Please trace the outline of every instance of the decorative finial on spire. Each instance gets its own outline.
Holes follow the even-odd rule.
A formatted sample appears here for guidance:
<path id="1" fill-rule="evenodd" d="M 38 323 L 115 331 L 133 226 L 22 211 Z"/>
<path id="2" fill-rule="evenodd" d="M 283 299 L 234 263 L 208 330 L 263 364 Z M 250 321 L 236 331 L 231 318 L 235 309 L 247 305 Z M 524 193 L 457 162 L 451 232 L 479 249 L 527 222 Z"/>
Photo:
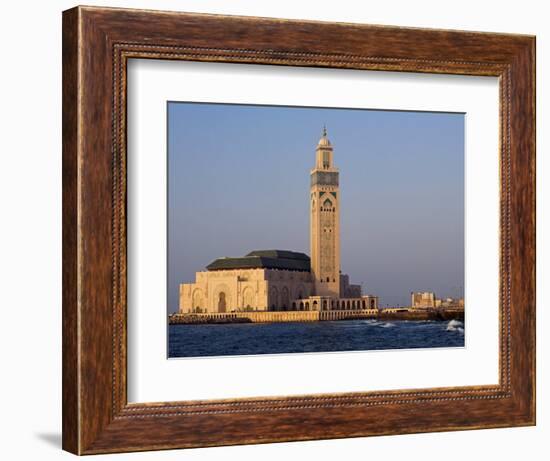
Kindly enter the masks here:
<path id="1" fill-rule="evenodd" d="M 327 136 L 327 132 L 326 125 L 324 125 L 322 135 L 317 144 L 318 147 L 327 148 L 331 147 L 331 144 Z"/>

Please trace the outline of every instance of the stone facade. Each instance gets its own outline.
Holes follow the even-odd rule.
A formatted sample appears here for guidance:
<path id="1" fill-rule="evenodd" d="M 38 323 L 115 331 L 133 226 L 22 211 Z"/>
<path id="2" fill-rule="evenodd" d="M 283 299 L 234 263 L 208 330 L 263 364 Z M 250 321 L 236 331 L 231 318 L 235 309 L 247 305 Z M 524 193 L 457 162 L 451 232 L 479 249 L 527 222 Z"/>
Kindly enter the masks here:
<path id="1" fill-rule="evenodd" d="M 347 297 L 337 298 L 326 296 L 314 295 L 314 286 L 311 273 L 285 270 L 259 268 L 253 269 L 206 271 L 197 272 L 195 284 L 180 284 L 180 313 L 214 313 L 260 311 L 304 311 L 341 310 L 378 309 L 378 298 L 370 295 L 362 296 L 358 285 L 348 285 L 347 276 L 343 275 L 341 285 Z"/>
<path id="2" fill-rule="evenodd" d="M 414 308 L 434 308 L 436 303 L 435 292 L 411 292 L 411 306 Z"/>
<path id="3" fill-rule="evenodd" d="M 292 301 L 298 299 L 310 296 L 313 290 L 310 273 L 286 270 L 258 268 L 259 269 L 240 269 L 197 272 L 195 284 L 180 284 L 180 312 L 185 313 L 196 312 L 201 313 L 252 311 L 265 311 L 292 310 Z"/>
<path id="4" fill-rule="evenodd" d="M 349 284 L 349 277 L 340 271 L 340 233 L 339 220 L 340 206 L 339 173 L 333 162 L 333 149 L 325 129 L 317 146 L 315 167 L 310 171 L 310 243 L 311 259 L 303 253 L 277 250 L 264 250 L 254 251 L 243 257 L 231 258 L 219 258 L 207 266 L 207 271 L 197 272 L 195 282 L 180 284 L 179 313 L 218 313 L 268 311 L 321 311 L 378 309 L 378 297 L 370 295 L 363 296 L 361 286 Z"/>
<path id="5" fill-rule="evenodd" d="M 340 274 L 340 293 L 342 298 L 358 298 L 362 296 L 362 290 L 361 285 L 351 284 L 349 282 L 349 276 L 346 274 Z"/>
<path id="6" fill-rule="evenodd" d="M 445 308 L 464 308 L 464 298 L 449 298 L 441 299 L 437 298 L 434 292 L 411 292 L 411 307 L 415 309 L 422 309 Z"/>

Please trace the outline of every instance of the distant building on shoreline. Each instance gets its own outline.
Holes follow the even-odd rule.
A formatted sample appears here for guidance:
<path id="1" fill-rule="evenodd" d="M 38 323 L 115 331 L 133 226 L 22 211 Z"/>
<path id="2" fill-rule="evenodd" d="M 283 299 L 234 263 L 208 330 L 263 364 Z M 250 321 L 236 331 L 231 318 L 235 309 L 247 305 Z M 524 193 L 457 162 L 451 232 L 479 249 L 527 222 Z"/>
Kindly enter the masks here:
<path id="1" fill-rule="evenodd" d="M 411 292 L 411 307 L 415 309 L 430 308 L 464 308 L 464 298 L 449 298 L 441 299 L 437 298 L 434 292 Z"/>
<path id="2" fill-rule="evenodd" d="M 206 271 L 197 272 L 194 283 L 180 283 L 179 298 L 179 313 L 220 313 L 240 311 L 272 311 L 309 310 L 313 311 L 378 309 L 378 296 L 363 295 L 361 286 L 350 284 L 348 276 L 340 272 L 340 218 L 339 170 L 333 165 L 333 148 L 324 129 L 316 149 L 316 163 L 310 174 L 310 257 L 303 253 L 283 250 L 255 250 L 242 257 L 226 257 L 218 258 L 206 267 Z"/>

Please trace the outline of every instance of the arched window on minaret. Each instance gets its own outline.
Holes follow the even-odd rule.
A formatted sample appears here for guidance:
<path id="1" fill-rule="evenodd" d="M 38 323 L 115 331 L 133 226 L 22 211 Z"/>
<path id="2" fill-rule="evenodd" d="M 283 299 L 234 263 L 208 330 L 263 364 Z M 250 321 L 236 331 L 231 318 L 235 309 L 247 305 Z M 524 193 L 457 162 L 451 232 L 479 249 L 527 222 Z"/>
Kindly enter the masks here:
<path id="1" fill-rule="evenodd" d="M 323 151 L 323 168 L 328 169 L 330 166 L 330 155 L 329 151 Z"/>

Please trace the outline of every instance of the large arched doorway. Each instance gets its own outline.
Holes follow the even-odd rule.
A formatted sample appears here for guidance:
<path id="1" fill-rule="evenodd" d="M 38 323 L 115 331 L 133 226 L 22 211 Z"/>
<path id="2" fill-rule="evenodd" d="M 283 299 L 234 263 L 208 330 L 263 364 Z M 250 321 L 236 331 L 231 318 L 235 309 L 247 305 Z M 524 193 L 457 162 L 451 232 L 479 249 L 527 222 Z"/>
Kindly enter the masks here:
<path id="1" fill-rule="evenodd" d="M 289 291 L 287 287 L 286 286 L 282 288 L 281 301 L 282 307 L 285 311 L 288 308 L 290 300 L 289 297 Z"/>
<path id="2" fill-rule="evenodd" d="M 295 291 L 296 295 L 296 299 L 303 299 L 308 296 L 307 292 L 304 285 L 301 282 Z"/>
<path id="3" fill-rule="evenodd" d="M 202 292 L 200 289 L 195 289 L 192 296 L 192 311 L 195 312 L 202 312 L 204 305 L 203 297 Z"/>
<path id="4" fill-rule="evenodd" d="M 276 287 L 271 287 L 270 294 L 270 301 L 272 310 L 276 310 L 278 308 L 279 304 L 279 300 L 278 291 Z"/>
<path id="5" fill-rule="evenodd" d="M 249 311 L 253 310 L 254 304 L 254 294 L 251 288 L 250 287 L 246 287 L 243 292 L 243 308 L 245 311 Z"/>
<path id="6" fill-rule="evenodd" d="M 223 313 L 225 313 L 227 308 L 227 305 L 226 296 L 225 292 L 221 291 L 218 296 L 218 312 Z"/>

